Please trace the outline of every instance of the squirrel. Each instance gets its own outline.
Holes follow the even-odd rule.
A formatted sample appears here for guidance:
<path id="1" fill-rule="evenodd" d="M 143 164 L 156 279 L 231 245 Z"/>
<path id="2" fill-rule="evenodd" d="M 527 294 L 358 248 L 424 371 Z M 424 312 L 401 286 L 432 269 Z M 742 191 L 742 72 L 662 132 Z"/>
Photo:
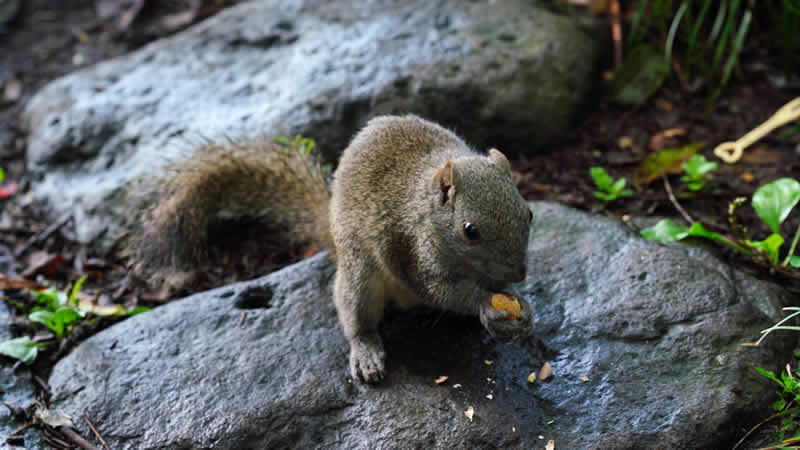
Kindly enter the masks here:
<path id="1" fill-rule="evenodd" d="M 374 117 L 357 133 L 343 153 L 329 186 L 323 168 L 310 156 L 267 139 L 222 145 L 209 144 L 186 160 L 173 163 L 147 182 L 141 195 L 146 202 L 138 216 L 138 228 L 131 233 L 123 253 L 131 259 L 133 272 L 153 282 L 179 286 L 191 279 L 192 269 L 206 257 L 208 229 L 215 221 L 251 216 L 289 226 L 293 238 L 330 250 L 337 265 L 333 297 L 340 323 L 350 346 L 350 370 L 353 378 L 369 383 L 380 382 L 385 375 L 385 352 L 377 327 L 390 300 L 402 307 L 422 304 L 479 317 L 489 334 L 503 341 L 529 335 L 531 328 L 530 305 L 521 300 L 521 319 L 511 320 L 508 312 L 490 307 L 489 296 L 526 277 L 526 248 L 533 215 L 515 185 L 507 157 L 493 148 L 484 156 L 472 150 L 456 134 L 432 122 L 412 115 Z"/>

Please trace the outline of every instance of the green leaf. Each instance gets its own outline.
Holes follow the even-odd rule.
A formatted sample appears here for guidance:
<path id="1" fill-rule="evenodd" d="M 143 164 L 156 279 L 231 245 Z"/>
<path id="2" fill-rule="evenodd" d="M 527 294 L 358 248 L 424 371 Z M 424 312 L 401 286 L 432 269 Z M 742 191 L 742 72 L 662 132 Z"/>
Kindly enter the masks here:
<path id="1" fill-rule="evenodd" d="M 800 349 L 794 349 L 793 352 L 794 356 L 799 359 L 800 359 Z"/>
<path id="2" fill-rule="evenodd" d="M 626 184 L 626 180 L 625 178 L 621 178 L 616 181 L 615 181 L 611 187 L 610 191 L 613 193 L 619 194 L 619 193 L 623 192 L 624 188 Z"/>
<path id="3" fill-rule="evenodd" d="M 0 353 L 19 360 L 26 364 L 32 363 L 38 355 L 38 350 L 42 345 L 31 340 L 28 336 L 18 338 L 0 342 Z"/>
<path id="4" fill-rule="evenodd" d="M 792 255 L 790 258 L 789 262 L 792 267 L 795 268 L 800 268 L 800 256 L 796 255 Z"/>
<path id="5" fill-rule="evenodd" d="M 608 202 L 612 201 L 616 199 L 616 196 L 609 194 L 604 193 L 599 191 L 595 191 L 594 194 L 596 197 L 600 199 Z"/>
<path id="6" fill-rule="evenodd" d="M 693 178 L 698 178 L 716 169 L 718 164 L 715 162 L 710 162 L 702 155 L 695 155 L 690 160 L 683 164 L 683 169 Z"/>
<path id="7" fill-rule="evenodd" d="M 637 167 L 634 180 L 634 185 L 639 185 L 643 183 L 649 183 L 667 174 L 679 174 L 683 169 L 684 163 L 691 159 L 705 144 L 702 142 L 697 142 L 682 147 L 668 148 L 652 154 L 646 157 L 641 164 Z"/>
<path id="8" fill-rule="evenodd" d="M 772 408 L 776 411 L 780 411 L 784 409 L 786 405 L 786 401 L 782 398 L 780 398 L 772 404 Z"/>
<path id="9" fill-rule="evenodd" d="M 762 241 L 747 241 L 747 245 L 760 249 L 765 252 L 771 265 L 777 267 L 780 248 L 785 241 L 781 235 L 774 233 Z"/>
<path id="10" fill-rule="evenodd" d="M 37 310 L 32 312 L 28 316 L 28 320 L 32 322 L 39 323 L 47 326 L 50 321 L 51 321 L 55 314 L 54 312 L 46 310 Z"/>
<path id="11" fill-rule="evenodd" d="M 87 278 L 87 274 L 78 279 L 72 288 L 68 298 L 68 303 L 77 306 L 78 304 L 78 300 L 77 295 Z"/>
<path id="12" fill-rule="evenodd" d="M 71 323 L 82 317 L 79 312 L 71 307 L 62 307 L 55 312 L 53 317 L 53 321 L 61 323 L 62 325 L 66 325 Z"/>
<path id="13" fill-rule="evenodd" d="M 5 178 L 5 173 L 3 169 L 1 167 L 0 170 L 0 183 L 2 183 Z"/>
<path id="14" fill-rule="evenodd" d="M 776 377 L 774 372 L 758 367 L 755 367 L 755 370 L 762 375 L 772 380 L 778 384 L 782 387 L 783 387 L 783 382 L 781 381 Z"/>
<path id="15" fill-rule="evenodd" d="M 590 174 L 594 181 L 598 189 L 605 192 L 608 192 L 613 183 L 613 178 L 606 172 L 604 168 L 600 167 L 590 167 Z"/>
<path id="16" fill-rule="evenodd" d="M 751 255 L 751 252 L 732 241 L 724 237 L 717 233 L 708 231 L 700 222 L 695 222 L 690 228 L 680 225 L 669 219 L 664 219 L 653 227 L 641 230 L 640 233 L 645 239 L 663 242 L 679 241 L 687 237 L 704 237 L 730 247 L 747 255 Z"/>
<path id="17" fill-rule="evenodd" d="M 670 219 L 662 219 L 659 223 L 652 227 L 641 230 L 640 233 L 645 239 L 661 242 L 670 242 L 680 240 L 688 236 L 688 228 L 682 225 L 676 223 Z"/>
<path id="18" fill-rule="evenodd" d="M 59 291 L 54 287 L 47 288 L 49 289 L 38 291 L 33 291 L 34 295 L 36 296 L 39 303 L 43 305 L 47 310 L 54 311 L 63 304 L 66 303 L 67 297 L 63 292 Z"/>
<path id="19" fill-rule="evenodd" d="M 670 68 L 664 56 L 650 45 L 643 44 L 637 46 L 630 51 L 624 60 L 622 65 L 617 72 L 610 87 L 611 95 L 615 101 L 625 104 L 642 104 L 660 88 L 670 73 Z"/>
<path id="20" fill-rule="evenodd" d="M 752 204 L 757 214 L 769 226 L 773 233 L 780 234 L 780 224 L 784 221 L 791 211 L 794 206 L 800 201 L 800 183 L 793 179 L 789 178 L 783 178 L 760 187 L 755 193 L 752 198 Z"/>

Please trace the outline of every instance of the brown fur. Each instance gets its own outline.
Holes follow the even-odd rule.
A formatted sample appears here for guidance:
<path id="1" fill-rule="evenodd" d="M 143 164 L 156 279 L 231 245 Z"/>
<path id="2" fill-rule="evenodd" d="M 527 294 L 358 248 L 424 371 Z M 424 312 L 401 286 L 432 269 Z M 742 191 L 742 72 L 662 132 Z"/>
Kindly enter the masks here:
<path id="1" fill-rule="evenodd" d="M 355 137 L 344 152 L 334 176 L 330 198 L 320 166 L 308 158 L 266 141 L 227 146 L 206 146 L 191 159 L 174 164 L 153 180 L 145 180 L 140 202 L 148 205 L 141 215 L 141 229 L 131 235 L 127 249 L 136 270 L 154 281 L 185 282 L 187 271 L 204 258 L 209 224 L 221 217 L 254 216 L 292 227 L 297 239 L 311 241 L 322 247 L 334 247 L 338 264 L 333 296 L 342 327 L 351 347 L 350 365 L 353 376 L 368 382 L 378 382 L 385 374 L 385 354 L 377 328 L 388 301 L 404 306 L 424 304 L 478 316 L 492 335 L 503 337 L 526 335 L 530 330 L 530 311 L 524 303 L 521 320 L 508 321 L 508 313 L 488 307 L 490 294 L 524 277 L 530 211 L 513 183 L 508 159 L 495 149 L 488 156 L 476 153 L 453 133 L 433 123 L 413 116 L 383 116 L 372 120 Z M 469 239 L 465 231 L 468 223 L 478 228 L 480 239 Z"/>

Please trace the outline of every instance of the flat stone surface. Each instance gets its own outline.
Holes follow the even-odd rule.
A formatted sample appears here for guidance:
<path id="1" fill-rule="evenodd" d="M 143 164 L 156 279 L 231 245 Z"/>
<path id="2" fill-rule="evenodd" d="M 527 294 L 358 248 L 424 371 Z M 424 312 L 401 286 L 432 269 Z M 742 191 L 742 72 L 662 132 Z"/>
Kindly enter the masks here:
<path id="1" fill-rule="evenodd" d="M 772 402 L 775 389 L 752 369 L 765 367 L 791 354 L 792 343 L 774 337 L 757 348 L 740 347 L 783 316 L 779 308 L 789 300 L 787 294 L 775 285 L 754 279 L 722 263 L 710 251 L 685 245 L 662 245 L 643 240 L 618 222 L 549 203 L 533 203 L 534 225 L 529 246 L 528 279 L 516 287 L 533 305 L 535 336 L 518 344 L 496 344 L 481 327 L 478 319 L 425 309 L 391 314 L 381 326 L 388 353 L 388 378 L 379 386 L 365 386 L 349 379 L 346 345 L 331 300 L 332 268 L 323 254 L 259 279 L 198 294 L 118 323 L 84 342 L 55 366 L 50 380 L 55 406 L 71 414 L 86 411 L 113 449 L 189 448 L 250 449 L 273 448 L 538 448 L 551 438 L 558 448 L 669 448 L 729 448 Z M 552 380 L 528 384 L 526 377 L 548 361 L 555 371 Z M 472 423 L 463 414 L 469 405 L 476 411 Z M 442 374 L 450 378 L 440 386 L 433 382 Z"/>

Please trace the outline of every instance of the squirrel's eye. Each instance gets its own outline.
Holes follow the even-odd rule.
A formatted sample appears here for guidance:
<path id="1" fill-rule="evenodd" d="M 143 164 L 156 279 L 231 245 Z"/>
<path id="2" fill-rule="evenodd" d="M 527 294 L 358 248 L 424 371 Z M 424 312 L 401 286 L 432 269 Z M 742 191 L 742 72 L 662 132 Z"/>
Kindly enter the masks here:
<path id="1" fill-rule="evenodd" d="M 533 218 L 533 215 L 531 210 L 529 210 L 529 222 L 532 222 Z"/>
<path id="2" fill-rule="evenodd" d="M 477 241 L 479 238 L 479 232 L 477 226 L 471 223 L 467 222 L 464 225 L 464 233 L 467 238 L 472 241 Z"/>

